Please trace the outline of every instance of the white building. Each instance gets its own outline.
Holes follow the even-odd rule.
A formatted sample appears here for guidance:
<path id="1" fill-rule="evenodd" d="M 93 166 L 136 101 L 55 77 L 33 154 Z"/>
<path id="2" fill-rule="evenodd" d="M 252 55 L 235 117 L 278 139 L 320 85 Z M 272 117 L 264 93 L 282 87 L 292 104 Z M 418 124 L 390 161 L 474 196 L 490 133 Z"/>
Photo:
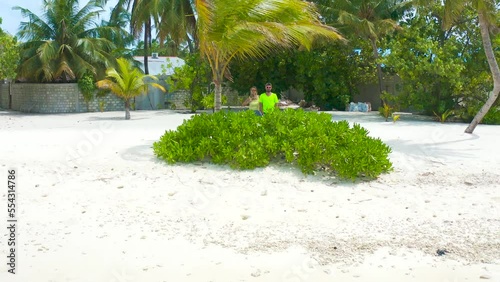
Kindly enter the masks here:
<path id="1" fill-rule="evenodd" d="M 152 56 L 148 57 L 148 66 L 149 74 L 154 75 L 159 79 L 158 83 L 169 89 L 165 81 L 166 77 L 173 74 L 175 68 L 183 66 L 186 62 L 182 59 L 177 57 L 160 57 L 157 53 L 153 53 Z M 135 102 L 135 109 L 140 110 L 152 110 L 165 108 L 166 93 L 156 88 L 151 87 L 146 95 L 136 97 Z M 140 63 L 140 68 L 144 71 L 144 56 L 134 56 L 134 60 Z"/>
<path id="2" fill-rule="evenodd" d="M 148 66 L 149 74 L 154 75 L 159 75 L 163 74 L 168 75 L 173 75 L 175 67 L 180 67 L 184 65 L 185 61 L 181 58 L 169 56 L 158 56 L 158 53 L 152 53 L 152 56 L 148 57 Z M 141 68 L 144 72 L 144 56 L 134 56 L 134 60 L 140 63 Z M 165 69 L 166 73 L 163 73 L 163 68 Z"/>

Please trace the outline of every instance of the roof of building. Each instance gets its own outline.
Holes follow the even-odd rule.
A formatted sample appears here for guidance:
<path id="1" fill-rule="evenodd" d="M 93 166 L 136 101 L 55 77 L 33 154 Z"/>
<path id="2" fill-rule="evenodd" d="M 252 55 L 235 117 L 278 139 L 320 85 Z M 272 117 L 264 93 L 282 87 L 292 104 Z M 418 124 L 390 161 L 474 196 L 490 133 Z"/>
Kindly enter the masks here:
<path id="1" fill-rule="evenodd" d="M 183 59 L 176 57 L 168 56 L 170 57 L 150 56 L 148 59 L 148 64 L 149 74 L 154 75 L 159 75 L 163 74 L 162 67 L 163 65 L 166 72 L 164 73 L 167 75 L 173 75 L 175 67 L 182 67 L 185 63 Z M 134 56 L 134 60 L 138 61 L 142 70 L 144 71 L 144 56 Z"/>

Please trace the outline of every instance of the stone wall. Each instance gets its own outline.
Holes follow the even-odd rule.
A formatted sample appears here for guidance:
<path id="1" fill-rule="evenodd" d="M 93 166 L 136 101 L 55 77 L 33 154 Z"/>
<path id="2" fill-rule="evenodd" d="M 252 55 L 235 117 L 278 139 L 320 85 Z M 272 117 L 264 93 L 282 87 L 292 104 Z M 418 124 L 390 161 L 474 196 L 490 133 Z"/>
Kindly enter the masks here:
<path id="1" fill-rule="evenodd" d="M 110 111 L 124 111 L 125 107 L 123 99 L 122 99 L 111 93 L 110 93 L 102 97 L 96 97 L 91 101 L 90 101 L 87 110 L 87 105 L 84 99 L 82 94 L 79 94 L 79 103 L 80 107 L 79 107 L 77 112 L 87 112 Z"/>
<path id="2" fill-rule="evenodd" d="M 95 99 L 89 103 L 89 110 L 80 92 L 76 83 L 16 83 L 11 85 L 11 96 L 12 100 L 11 109 L 16 111 L 38 113 L 71 113 L 75 112 L 100 111 L 100 102 L 102 101 L 104 107 L 104 111 L 116 111 L 124 109 L 124 104 L 121 99 L 110 93 L 104 97 Z M 1 96 L 2 102 L 5 98 L 4 89 L 7 84 L 3 84 L 1 90 Z M 8 93 L 7 96 L 7 107 L 3 107 L 8 109 Z"/>
<path id="3" fill-rule="evenodd" d="M 170 109 L 183 109 L 181 110 L 188 109 L 184 106 L 184 102 L 188 97 L 190 92 L 186 91 L 176 91 L 169 93 L 165 94 L 165 108 Z"/>
<path id="4" fill-rule="evenodd" d="M 9 109 L 9 91 L 11 91 L 11 109 L 24 112 L 43 113 L 51 113 L 94 112 L 101 111 L 101 105 L 104 111 L 120 111 L 124 110 L 124 103 L 122 99 L 117 97 L 111 93 L 103 97 L 96 98 L 90 102 L 88 108 L 80 92 L 76 83 L 15 83 L 10 86 L 8 82 L 0 83 L 0 108 Z M 138 109 L 143 109 L 142 104 L 146 104 L 145 110 L 150 108 L 149 104 L 154 102 L 153 109 L 160 108 L 160 102 L 166 109 L 186 109 L 184 102 L 190 93 L 186 91 L 177 91 L 171 93 L 163 94 L 165 99 L 151 100 L 147 100 L 143 103 L 137 103 Z M 353 97 L 353 102 L 370 102 L 373 110 L 377 110 L 380 105 L 380 97 L 377 84 L 371 85 L 362 85 L 358 86 L 359 94 Z M 241 106 L 242 100 L 247 96 L 239 96 L 237 92 L 227 87 L 223 87 L 223 94 L 226 95 L 228 102 L 226 106 Z M 397 94 L 400 90 L 401 80 L 397 77 L 385 77 L 384 82 L 383 89 L 390 93 Z M 143 100 L 149 96 L 144 96 Z"/>

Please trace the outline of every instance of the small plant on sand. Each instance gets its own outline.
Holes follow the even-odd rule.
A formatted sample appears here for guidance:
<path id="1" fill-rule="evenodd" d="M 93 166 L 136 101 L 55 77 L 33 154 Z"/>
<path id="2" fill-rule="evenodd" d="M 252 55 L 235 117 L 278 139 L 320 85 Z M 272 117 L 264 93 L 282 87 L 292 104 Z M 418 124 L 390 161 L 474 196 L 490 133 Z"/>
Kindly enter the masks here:
<path id="1" fill-rule="evenodd" d="M 447 110 L 440 114 L 437 114 L 435 111 L 433 112 L 437 120 L 442 123 L 446 122 L 448 118 L 454 115 L 454 111 L 450 109 Z"/>
<path id="2" fill-rule="evenodd" d="M 385 121 L 388 121 L 389 117 L 392 115 L 393 111 L 393 107 L 389 106 L 387 103 L 383 102 L 383 106 L 379 108 L 379 112 L 385 119 Z"/>
<path id="3" fill-rule="evenodd" d="M 394 123 L 400 119 L 400 115 L 394 115 L 392 116 L 393 120 L 393 124 Z"/>
<path id="4" fill-rule="evenodd" d="M 355 179 L 362 176 L 375 177 L 392 169 L 392 165 L 388 157 L 391 149 L 379 139 L 368 136 L 368 131 L 357 124 L 351 127 L 347 121 L 333 122 L 331 115 L 324 113 L 307 112 L 302 110 L 287 110 L 273 112 L 262 117 L 256 116 L 253 111 L 233 112 L 222 111 L 217 113 L 196 115 L 187 120 L 174 131 L 167 131 L 153 146 L 154 152 L 156 156 L 170 163 L 182 162 L 209 161 L 216 164 L 226 164 L 233 168 L 240 169 L 250 169 L 267 166 L 271 162 L 281 162 L 285 161 L 296 165 L 306 174 L 311 174 L 317 171 L 327 171 L 335 174 L 342 178 Z"/>
<path id="5" fill-rule="evenodd" d="M 100 112 L 103 112 L 105 108 L 106 103 L 104 102 L 106 101 L 100 100 L 98 103 Z"/>

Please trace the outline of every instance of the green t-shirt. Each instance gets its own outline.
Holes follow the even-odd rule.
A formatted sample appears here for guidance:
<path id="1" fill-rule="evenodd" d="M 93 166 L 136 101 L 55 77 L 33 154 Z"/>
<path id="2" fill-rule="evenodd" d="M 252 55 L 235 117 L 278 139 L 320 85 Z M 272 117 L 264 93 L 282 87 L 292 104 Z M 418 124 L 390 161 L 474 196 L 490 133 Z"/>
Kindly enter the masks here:
<path id="1" fill-rule="evenodd" d="M 262 103 L 263 112 L 266 113 L 274 111 L 275 107 L 275 106 L 279 101 L 277 95 L 274 93 L 270 93 L 272 94 L 268 96 L 266 93 L 262 93 L 259 98 L 259 102 Z"/>

